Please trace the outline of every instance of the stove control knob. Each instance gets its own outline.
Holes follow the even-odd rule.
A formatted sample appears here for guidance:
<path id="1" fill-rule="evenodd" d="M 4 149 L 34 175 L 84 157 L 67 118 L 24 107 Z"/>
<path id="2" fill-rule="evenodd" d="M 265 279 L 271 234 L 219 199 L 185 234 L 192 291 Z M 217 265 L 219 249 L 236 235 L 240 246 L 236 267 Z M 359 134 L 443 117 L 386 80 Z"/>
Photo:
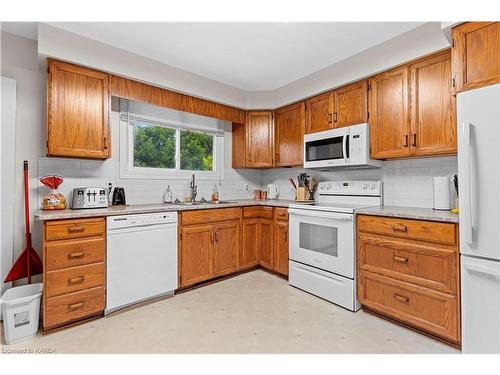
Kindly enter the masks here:
<path id="1" fill-rule="evenodd" d="M 374 184 L 370 184 L 370 189 L 373 190 L 375 189 L 376 185 Z"/>
<path id="2" fill-rule="evenodd" d="M 362 184 L 362 189 L 365 190 L 369 187 L 368 186 L 367 184 Z"/>
<path id="3" fill-rule="evenodd" d="M 323 186 L 322 184 L 320 187 L 320 190 L 324 190 L 325 188 L 324 184 Z"/>
<path id="4" fill-rule="evenodd" d="M 331 187 L 330 183 L 329 185 L 328 183 L 326 186 L 326 189 L 330 189 Z"/>

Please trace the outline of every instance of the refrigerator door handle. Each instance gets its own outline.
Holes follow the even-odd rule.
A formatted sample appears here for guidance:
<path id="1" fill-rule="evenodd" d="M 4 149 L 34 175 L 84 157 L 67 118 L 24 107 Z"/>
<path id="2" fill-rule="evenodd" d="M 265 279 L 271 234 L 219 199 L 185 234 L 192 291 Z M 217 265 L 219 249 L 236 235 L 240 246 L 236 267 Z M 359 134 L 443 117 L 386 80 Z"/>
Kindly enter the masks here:
<path id="1" fill-rule="evenodd" d="M 498 270 L 488 268 L 483 266 L 472 264 L 467 264 L 463 267 L 467 270 L 473 271 L 478 273 L 485 274 L 492 276 L 498 279 L 500 279 L 500 274 Z"/>
<path id="2" fill-rule="evenodd" d="M 464 168 L 464 191 L 462 192 L 466 206 L 462 208 L 464 211 L 464 215 L 465 221 L 463 230 L 464 236 L 464 241 L 468 244 L 472 244 L 473 240 L 472 208 L 471 189 L 470 185 L 471 183 L 471 135 L 471 130 L 472 124 L 468 122 L 464 122 L 462 125 L 463 143 L 462 147 L 464 158 L 465 167 Z"/>

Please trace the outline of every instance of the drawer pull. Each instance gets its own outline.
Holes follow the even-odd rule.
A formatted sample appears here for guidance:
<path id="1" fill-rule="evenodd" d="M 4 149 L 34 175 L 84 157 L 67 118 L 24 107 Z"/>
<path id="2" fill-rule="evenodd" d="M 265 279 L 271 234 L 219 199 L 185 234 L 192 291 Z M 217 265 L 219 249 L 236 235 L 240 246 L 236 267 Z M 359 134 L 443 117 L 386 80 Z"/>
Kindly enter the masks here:
<path id="1" fill-rule="evenodd" d="M 407 264 L 409 260 L 407 257 L 405 257 L 395 256 L 397 255 L 393 256 L 393 260 L 397 262 L 403 263 Z"/>
<path id="2" fill-rule="evenodd" d="M 68 227 L 68 232 L 71 233 L 84 232 L 85 228 L 84 226 L 76 225 L 77 226 Z"/>
<path id="3" fill-rule="evenodd" d="M 394 231 L 403 232 L 407 232 L 408 230 L 408 228 L 404 225 L 400 224 L 402 225 L 391 225 L 392 230 Z"/>
<path id="4" fill-rule="evenodd" d="M 85 255 L 85 253 L 83 252 L 77 252 L 75 253 L 69 253 L 68 255 L 68 259 L 70 260 L 75 259 L 79 259 L 84 257 Z"/>
<path id="5" fill-rule="evenodd" d="M 79 276 L 79 277 L 68 279 L 68 285 L 72 285 L 76 284 L 83 283 L 83 282 L 85 278 L 84 276 Z"/>
<path id="6" fill-rule="evenodd" d="M 404 296 L 397 294 L 393 294 L 394 298 L 400 302 L 407 304 L 409 303 L 409 297 Z"/>
<path id="7" fill-rule="evenodd" d="M 81 302 L 70 304 L 68 306 L 68 311 L 73 311 L 81 308 L 84 307 L 84 303 L 83 301 Z"/>

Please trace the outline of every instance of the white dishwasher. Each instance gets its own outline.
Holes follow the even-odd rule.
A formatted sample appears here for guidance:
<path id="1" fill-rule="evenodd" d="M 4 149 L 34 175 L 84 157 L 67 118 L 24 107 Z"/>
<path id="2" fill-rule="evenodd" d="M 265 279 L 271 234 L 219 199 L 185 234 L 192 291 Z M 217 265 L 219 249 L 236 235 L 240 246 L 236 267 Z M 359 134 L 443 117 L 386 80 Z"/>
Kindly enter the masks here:
<path id="1" fill-rule="evenodd" d="M 166 295 L 172 295 L 177 287 L 177 212 L 163 212 L 159 213 L 113 216 L 107 218 L 107 247 L 106 306 L 105 313 L 108 314 L 121 308 L 153 298 Z"/>

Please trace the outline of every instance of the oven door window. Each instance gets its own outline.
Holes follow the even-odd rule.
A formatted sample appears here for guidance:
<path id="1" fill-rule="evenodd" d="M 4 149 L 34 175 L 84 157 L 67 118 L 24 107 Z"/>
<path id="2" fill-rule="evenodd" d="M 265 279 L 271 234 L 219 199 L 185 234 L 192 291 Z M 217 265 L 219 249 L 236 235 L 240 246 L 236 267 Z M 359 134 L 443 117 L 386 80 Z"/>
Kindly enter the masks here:
<path id="1" fill-rule="evenodd" d="M 336 137 L 306 142 L 306 162 L 317 161 L 337 159 L 344 159 L 343 150 L 343 136 Z"/>
<path id="2" fill-rule="evenodd" d="M 299 227 L 299 245 L 301 249 L 304 249 L 330 256 L 338 257 L 338 228 L 330 226 L 326 226 L 304 222 L 300 222 Z"/>

